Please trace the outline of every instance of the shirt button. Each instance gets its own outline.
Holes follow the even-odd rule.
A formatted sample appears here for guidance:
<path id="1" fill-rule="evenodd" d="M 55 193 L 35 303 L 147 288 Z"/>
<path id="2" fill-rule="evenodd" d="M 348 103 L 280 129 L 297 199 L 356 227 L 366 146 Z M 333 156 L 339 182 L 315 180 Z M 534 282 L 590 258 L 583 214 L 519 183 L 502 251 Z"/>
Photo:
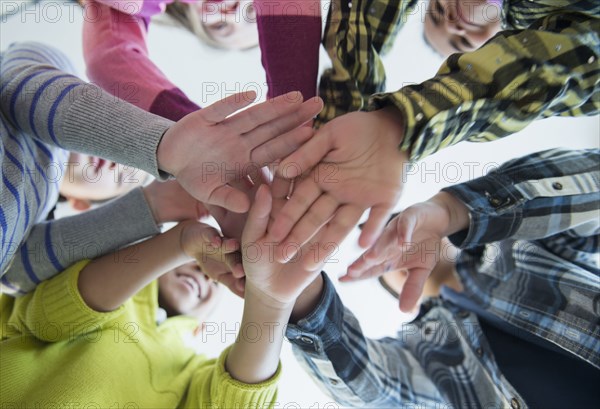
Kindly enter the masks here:
<path id="1" fill-rule="evenodd" d="M 554 182 L 552 185 L 552 187 L 556 190 L 561 190 L 563 189 L 563 185 L 562 184 L 558 182 Z"/>
<path id="2" fill-rule="evenodd" d="M 315 342 L 309 337 L 305 336 L 301 336 L 300 339 L 303 343 L 311 345 Z"/>
<path id="3" fill-rule="evenodd" d="M 481 358 L 483 355 L 483 349 L 480 347 L 476 349 L 476 353 L 479 358 Z"/>
<path id="4" fill-rule="evenodd" d="M 496 208 L 500 206 L 502 203 L 502 202 L 499 198 L 493 197 L 489 197 L 489 202 L 492 206 Z"/>
<path id="5" fill-rule="evenodd" d="M 329 382 L 332 385 L 336 385 L 340 382 L 338 380 L 331 378 L 330 377 Z"/>
<path id="6" fill-rule="evenodd" d="M 511 400 L 511 407 L 514 409 L 520 409 L 520 405 L 519 401 L 515 398 L 513 397 Z"/>

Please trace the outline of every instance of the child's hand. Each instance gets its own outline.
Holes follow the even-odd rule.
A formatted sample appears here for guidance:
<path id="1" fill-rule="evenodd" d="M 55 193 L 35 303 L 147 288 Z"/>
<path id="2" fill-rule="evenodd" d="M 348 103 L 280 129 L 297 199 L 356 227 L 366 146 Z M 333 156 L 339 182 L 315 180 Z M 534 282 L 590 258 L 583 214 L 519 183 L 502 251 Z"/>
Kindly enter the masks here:
<path id="1" fill-rule="evenodd" d="M 400 294 L 400 309 L 408 313 L 414 308 L 422 293 L 425 282 L 439 260 L 442 247 L 441 240 L 448 235 L 460 231 L 468 226 L 468 210 L 464 205 L 448 193 L 441 192 L 428 201 L 411 206 L 390 221 L 382 234 L 373 247 L 364 254 L 349 267 L 347 276 L 343 277 L 341 281 L 349 281 L 379 276 L 392 269 L 404 269 L 408 271 L 408 276 Z"/>
<path id="2" fill-rule="evenodd" d="M 147 201 L 151 209 L 157 224 L 169 222 L 177 222 L 185 220 L 199 220 L 209 215 L 208 211 L 205 206 L 194 198 L 182 188 L 180 184 L 176 181 L 159 182 L 155 181 L 143 189 Z"/>
<path id="3" fill-rule="evenodd" d="M 257 192 L 255 201 L 250 211 L 242 237 L 242 252 L 244 269 L 246 274 L 246 293 L 251 291 L 271 307 L 279 308 L 290 307 L 301 293 L 315 278 L 319 273 L 319 269 L 310 271 L 305 269 L 298 260 L 284 264 L 277 262 L 274 256 L 274 243 L 268 235 L 268 226 L 273 203 L 270 191 L 266 185 L 262 185 Z"/>
<path id="4" fill-rule="evenodd" d="M 347 114 L 332 121 L 324 126 L 305 144 L 281 163 L 277 171 L 280 176 L 288 178 L 299 176 L 298 171 L 304 172 L 304 177 L 296 182 L 291 197 L 278 214 L 272 227 L 273 239 L 283 242 L 280 248 L 284 248 L 290 243 L 304 244 L 318 228 L 325 225 L 326 232 L 323 237 L 324 243 L 339 243 L 357 223 L 364 211 L 371 208 L 370 216 L 360 236 L 359 244 L 363 247 L 369 247 L 379 235 L 400 196 L 403 183 L 402 174 L 404 164 L 408 159 L 406 152 L 400 151 L 398 146 L 402 138 L 402 128 L 397 117 L 385 110 L 370 112 L 358 112 Z M 318 262 L 330 255 L 323 252 Z"/>
<path id="5" fill-rule="evenodd" d="M 228 97 L 205 108 L 188 115 L 171 127 L 165 134 L 157 150 L 157 159 L 161 169 L 174 175 L 184 188 L 197 199 L 207 204 L 220 206 L 235 212 L 246 212 L 250 206 L 250 200 L 245 194 L 229 185 L 233 180 L 240 180 L 256 169 L 290 154 L 314 135 L 312 129 L 300 126 L 315 116 L 322 108 L 322 100 L 313 97 L 302 104 L 302 97 L 298 92 L 286 94 L 233 115 L 237 111 L 250 105 L 256 97 L 255 92 L 245 92 Z"/>
<path id="6" fill-rule="evenodd" d="M 239 252 L 239 241 L 234 239 L 226 239 L 222 238 L 218 231 L 212 227 L 202 223 L 194 222 L 185 222 L 180 237 L 182 249 L 186 255 L 195 259 L 204 274 L 208 276 L 212 279 L 225 285 L 238 296 L 243 297 L 245 280 Z"/>

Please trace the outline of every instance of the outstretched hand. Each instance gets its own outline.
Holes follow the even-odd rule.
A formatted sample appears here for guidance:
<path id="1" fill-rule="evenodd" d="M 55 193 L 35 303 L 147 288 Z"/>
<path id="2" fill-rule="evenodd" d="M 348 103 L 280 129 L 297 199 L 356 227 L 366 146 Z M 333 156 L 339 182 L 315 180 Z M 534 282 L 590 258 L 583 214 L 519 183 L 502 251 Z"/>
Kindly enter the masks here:
<path id="1" fill-rule="evenodd" d="M 312 129 L 300 126 L 312 119 L 322 108 L 322 101 L 317 98 L 312 98 L 303 103 L 300 92 L 292 92 L 262 103 L 234 115 L 238 111 L 250 105 L 256 99 L 256 94 L 251 91 L 233 95 L 186 116 L 170 128 L 165 134 L 157 150 L 157 156 L 160 169 L 174 175 L 181 185 L 195 198 L 207 204 L 220 206 L 235 212 L 245 212 L 249 209 L 250 201 L 246 195 L 228 184 L 241 179 L 265 165 L 290 154 L 314 135 Z"/>
<path id="2" fill-rule="evenodd" d="M 403 129 L 397 112 L 386 109 L 373 112 L 358 112 L 347 114 L 332 121 L 320 129 L 313 138 L 284 160 L 278 168 L 278 176 L 288 179 L 298 177 L 291 197 L 278 213 L 272 227 L 273 240 L 282 242 L 280 248 L 303 246 L 322 226 L 326 231 L 321 236 L 321 245 L 324 249 L 309 267 L 316 265 L 329 256 L 336 246 L 330 246 L 327 252 L 327 243 L 340 243 L 357 223 L 365 210 L 370 209 L 370 214 L 359 239 L 359 246 L 368 248 L 378 237 L 400 196 L 403 183 L 402 177 L 404 165 L 408 160 L 407 153 L 399 150 Z M 286 189 L 277 189 L 282 193 Z"/>
<path id="3" fill-rule="evenodd" d="M 400 294 L 400 309 L 405 312 L 410 312 L 416 305 L 423 291 L 425 282 L 440 259 L 443 248 L 442 243 L 443 238 L 464 228 L 468 225 L 468 212 L 465 206 L 449 194 L 441 192 L 428 201 L 411 206 L 390 221 L 381 236 L 374 245 L 349 267 L 347 275 L 343 277 L 340 281 L 351 281 L 379 276 L 391 270 L 398 269 L 407 270 L 408 276 Z"/>
<path id="4" fill-rule="evenodd" d="M 266 303 L 274 307 L 291 306 L 302 292 L 315 278 L 319 273 L 319 267 L 313 270 L 306 269 L 298 259 L 287 264 L 278 263 L 274 255 L 274 243 L 268 232 L 268 227 L 273 204 L 273 200 L 268 186 L 262 185 L 258 190 L 255 201 L 249 213 L 248 219 L 242 237 L 242 252 L 244 268 L 246 275 L 246 291 L 251 291 Z"/>

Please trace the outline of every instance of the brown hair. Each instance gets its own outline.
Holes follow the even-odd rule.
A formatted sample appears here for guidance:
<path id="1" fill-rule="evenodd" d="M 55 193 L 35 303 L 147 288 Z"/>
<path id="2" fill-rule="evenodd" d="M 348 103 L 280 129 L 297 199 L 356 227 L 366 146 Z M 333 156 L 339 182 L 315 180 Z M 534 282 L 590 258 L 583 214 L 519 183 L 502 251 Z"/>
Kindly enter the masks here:
<path id="1" fill-rule="evenodd" d="M 206 31 L 205 27 L 199 19 L 197 15 L 193 10 L 190 4 L 182 3 L 178 1 L 174 1 L 174 2 L 166 6 L 166 14 L 170 16 L 173 20 L 196 36 L 204 43 L 214 48 L 223 49 L 224 47 L 218 42 Z"/>

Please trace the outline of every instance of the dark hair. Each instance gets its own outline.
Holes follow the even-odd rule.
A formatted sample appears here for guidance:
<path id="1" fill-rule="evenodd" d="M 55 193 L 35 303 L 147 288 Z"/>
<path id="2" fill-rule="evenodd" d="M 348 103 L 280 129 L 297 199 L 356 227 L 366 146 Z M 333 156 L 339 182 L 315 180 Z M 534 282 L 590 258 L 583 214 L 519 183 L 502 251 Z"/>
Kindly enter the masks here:
<path id="1" fill-rule="evenodd" d="M 189 5 L 182 3 L 178 1 L 174 1 L 174 2 L 167 5 L 165 12 L 179 24 L 192 33 L 196 34 L 191 22 L 188 16 L 189 10 Z"/>

